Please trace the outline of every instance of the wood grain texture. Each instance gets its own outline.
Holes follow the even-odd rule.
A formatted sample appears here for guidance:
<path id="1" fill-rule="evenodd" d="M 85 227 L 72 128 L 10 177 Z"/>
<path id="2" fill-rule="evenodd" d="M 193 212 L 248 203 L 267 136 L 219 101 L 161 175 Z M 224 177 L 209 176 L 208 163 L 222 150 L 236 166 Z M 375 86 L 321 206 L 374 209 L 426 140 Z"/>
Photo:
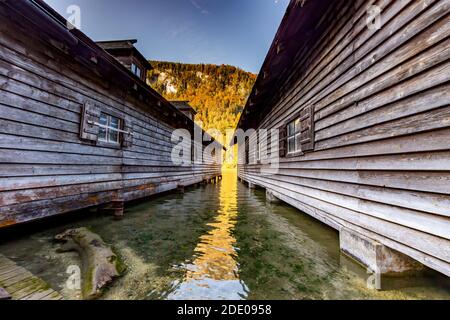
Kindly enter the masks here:
<path id="1" fill-rule="evenodd" d="M 28 10 L 19 9 L 25 2 L 6 1 L 0 4 L 0 121 L 0 228 L 85 208 L 101 205 L 120 197 L 128 201 L 175 189 L 180 185 L 189 185 L 220 175 L 220 167 L 209 158 L 202 165 L 176 166 L 171 162 L 171 154 L 174 144 L 171 140 L 172 131 L 177 128 L 193 129 L 193 122 L 188 123 L 184 117 L 167 107 L 168 102 L 148 88 L 143 90 L 144 82 L 130 83 L 125 67 L 107 61 L 111 57 L 98 55 L 94 64 L 83 56 L 92 51 L 85 43 L 90 41 L 86 36 L 64 30 L 36 8 Z M 98 127 L 90 125 L 88 121 L 98 122 L 100 111 L 122 118 L 124 131 L 133 132 L 133 137 L 123 137 L 120 146 L 98 142 Z"/>
<path id="2" fill-rule="evenodd" d="M 2 255 L 0 255 L 0 287 L 4 288 L 5 298 L 7 294 L 14 300 L 62 300 L 63 298 L 58 292 L 49 287 L 47 283 L 41 279 L 35 276 L 24 268 L 16 264 L 16 263 Z M 0 295 L 0 300 L 2 299 Z"/>
<path id="3" fill-rule="evenodd" d="M 313 105 L 315 109 L 314 116 L 315 140 L 314 151 L 295 157 L 281 157 L 278 172 L 271 174 L 261 174 L 261 170 L 270 166 L 254 163 L 239 166 L 239 175 L 243 180 L 268 189 L 277 197 L 338 230 L 343 227 L 354 230 L 408 255 L 434 269 L 450 276 L 450 240 L 448 231 L 450 224 L 450 193 L 449 184 L 450 164 L 447 158 L 450 147 L 450 102 L 449 97 L 450 35 L 450 2 L 446 0 L 429 1 L 426 6 L 422 1 L 358 1 L 353 8 L 339 6 L 340 1 L 333 2 L 335 19 L 327 19 L 325 10 L 321 21 L 330 21 L 327 29 L 313 39 L 306 50 L 301 49 L 296 55 L 289 72 L 280 86 L 284 91 L 263 106 L 270 111 L 261 119 L 256 117 L 254 129 L 269 129 L 282 128 L 286 121 L 305 107 Z M 367 29 L 364 9 L 372 2 L 382 6 L 382 28 L 378 30 Z M 296 23 L 287 19 L 285 23 Z"/>

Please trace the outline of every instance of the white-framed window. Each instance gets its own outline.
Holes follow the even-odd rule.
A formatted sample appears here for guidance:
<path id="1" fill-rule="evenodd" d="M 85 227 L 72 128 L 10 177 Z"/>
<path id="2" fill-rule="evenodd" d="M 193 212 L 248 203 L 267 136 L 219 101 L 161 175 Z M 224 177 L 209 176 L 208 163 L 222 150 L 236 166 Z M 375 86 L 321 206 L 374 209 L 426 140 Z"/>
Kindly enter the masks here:
<path id="1" fill-rule="evenodd" d="M 102 112 L 100 115 L 99 124 L 99 131 L 98 140 L 104 142 L 118 144 L 120 143 L 120 133 L 122 132 L 121 128 L 122 124 L 122 119 L 107 114 Z"/>
<path id="2" fill-rule="evenodd" d="M 300 119 L 298 118 L 293 121 L 287 124 L 287 153 L 290 154 L 301 152 L 301 136 Z"/>
<path id="3" fill-rule="evenodd" d="M 142 72 L 141 70 L 136 64 L 132 63 L 131 68 L 132 73 L 139 77 L 140 79 L 141 77 Z"/>
<path id="4" fill-rule="evenodd" d="M 259 161 L 261 160 L 261 143 L 259 135 L 257 135 L 256 138 L 257 138 L 256 145 L 256 160 Z"/>

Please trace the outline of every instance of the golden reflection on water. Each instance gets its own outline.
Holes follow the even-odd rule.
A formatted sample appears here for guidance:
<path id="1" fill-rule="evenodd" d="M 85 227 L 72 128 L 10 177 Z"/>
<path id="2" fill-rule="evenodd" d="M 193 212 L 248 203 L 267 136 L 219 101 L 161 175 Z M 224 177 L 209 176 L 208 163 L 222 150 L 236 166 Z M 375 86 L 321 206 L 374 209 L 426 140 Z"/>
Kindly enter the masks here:
<path id="1" fill-rule="evenodd" d="M 215 221 L 207 225 L 212 229 L 200 237 L 199 242 L 195 250 L 195 254 L 196 258 L 189 264 L 182 266 L 187 270 L 182 281 L 175 284 L 176 289 L 169 295 L 169 299 L 240 299 L 245 298 L 247 290 L 246 286 L 239 278 L 237 258 L 236 241 L 233 235 L 238 213 L 237 192 L 237 178 L 236 171 L 228 170 L 224 170 L 223 175 L 223 179 L 220 184 L 219 203 L 219 207 Z"/>

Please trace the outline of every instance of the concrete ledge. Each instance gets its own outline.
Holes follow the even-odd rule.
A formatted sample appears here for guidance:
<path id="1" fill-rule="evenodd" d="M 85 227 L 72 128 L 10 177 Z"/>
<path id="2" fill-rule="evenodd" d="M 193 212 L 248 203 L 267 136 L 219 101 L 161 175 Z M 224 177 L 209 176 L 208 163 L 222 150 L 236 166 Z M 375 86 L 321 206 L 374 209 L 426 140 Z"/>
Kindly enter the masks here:
<path id="1" fill-rule="evenodd" d="M 403 254 L 387 247 L 378 242 L 371 239 L 361 234 L 348 229 L 342 228 L 340 231 L 340 247 L 343 253 L 349 256 L 370 269 L 374 273 L 382 275 L 397 275 L 424 270 L 426 268 L 422 264 Z"/>

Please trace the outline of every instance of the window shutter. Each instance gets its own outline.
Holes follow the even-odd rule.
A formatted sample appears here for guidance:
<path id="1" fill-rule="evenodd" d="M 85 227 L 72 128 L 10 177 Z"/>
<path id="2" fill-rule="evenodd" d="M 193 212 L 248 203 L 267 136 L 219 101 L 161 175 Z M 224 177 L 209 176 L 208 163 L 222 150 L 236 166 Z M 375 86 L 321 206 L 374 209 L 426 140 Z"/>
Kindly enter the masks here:
<path id="1" fill-rule="evenodd" d="M 123 130 L 127 132 L 129 132 L 129 134 L 125 133 L 121 134 L 123 135 L 122 142 L 123 147 L 127 148 L 131 148 L 133 145 L 133 124 L 130 122 L 122 120 L 124 121 Z"/>
<path id="2" fill-rule="evenodd" d="M 308 106 L 300 112 L 301 144 L 302 150 L 303 152 L 308 151 L 313 151 L 314 149 L 315 138 L 314 137 L 314 106 Z"/>
<path id="3" fill-rule="evenodd" d="M 287 152 L 287 124 L 278 129 L 279 131 L 279 157 L 281 158 L 286 156 Z"/>
<path id="4" fill-rule="evenodd" d="M 97 125 L 93 125 L 94 122 L 98 123 L 100 120 L 100 111 L 94 103 L 88 102 L 83 105 L 81 117 L 80 134 L 80 138 L 84 140 L 97 141 L 99 132 L 99 128 Z"/>
<path id="5" fill-rule="evenodd" d="M 250 164 L 250 148 L 249 139 L 247 136 L 245 139 L 245 163 L 246 165 Z"/>
<path id="6" fill-rule="evenodd" d="M 272 147 L 271 138 L 272 138 L 271 131 L 269 128 L 267 134 L 267 138 L 266 151 L 267 159 L 270 159 L 272 155 L 272 151 L 271 148 Z"/>

